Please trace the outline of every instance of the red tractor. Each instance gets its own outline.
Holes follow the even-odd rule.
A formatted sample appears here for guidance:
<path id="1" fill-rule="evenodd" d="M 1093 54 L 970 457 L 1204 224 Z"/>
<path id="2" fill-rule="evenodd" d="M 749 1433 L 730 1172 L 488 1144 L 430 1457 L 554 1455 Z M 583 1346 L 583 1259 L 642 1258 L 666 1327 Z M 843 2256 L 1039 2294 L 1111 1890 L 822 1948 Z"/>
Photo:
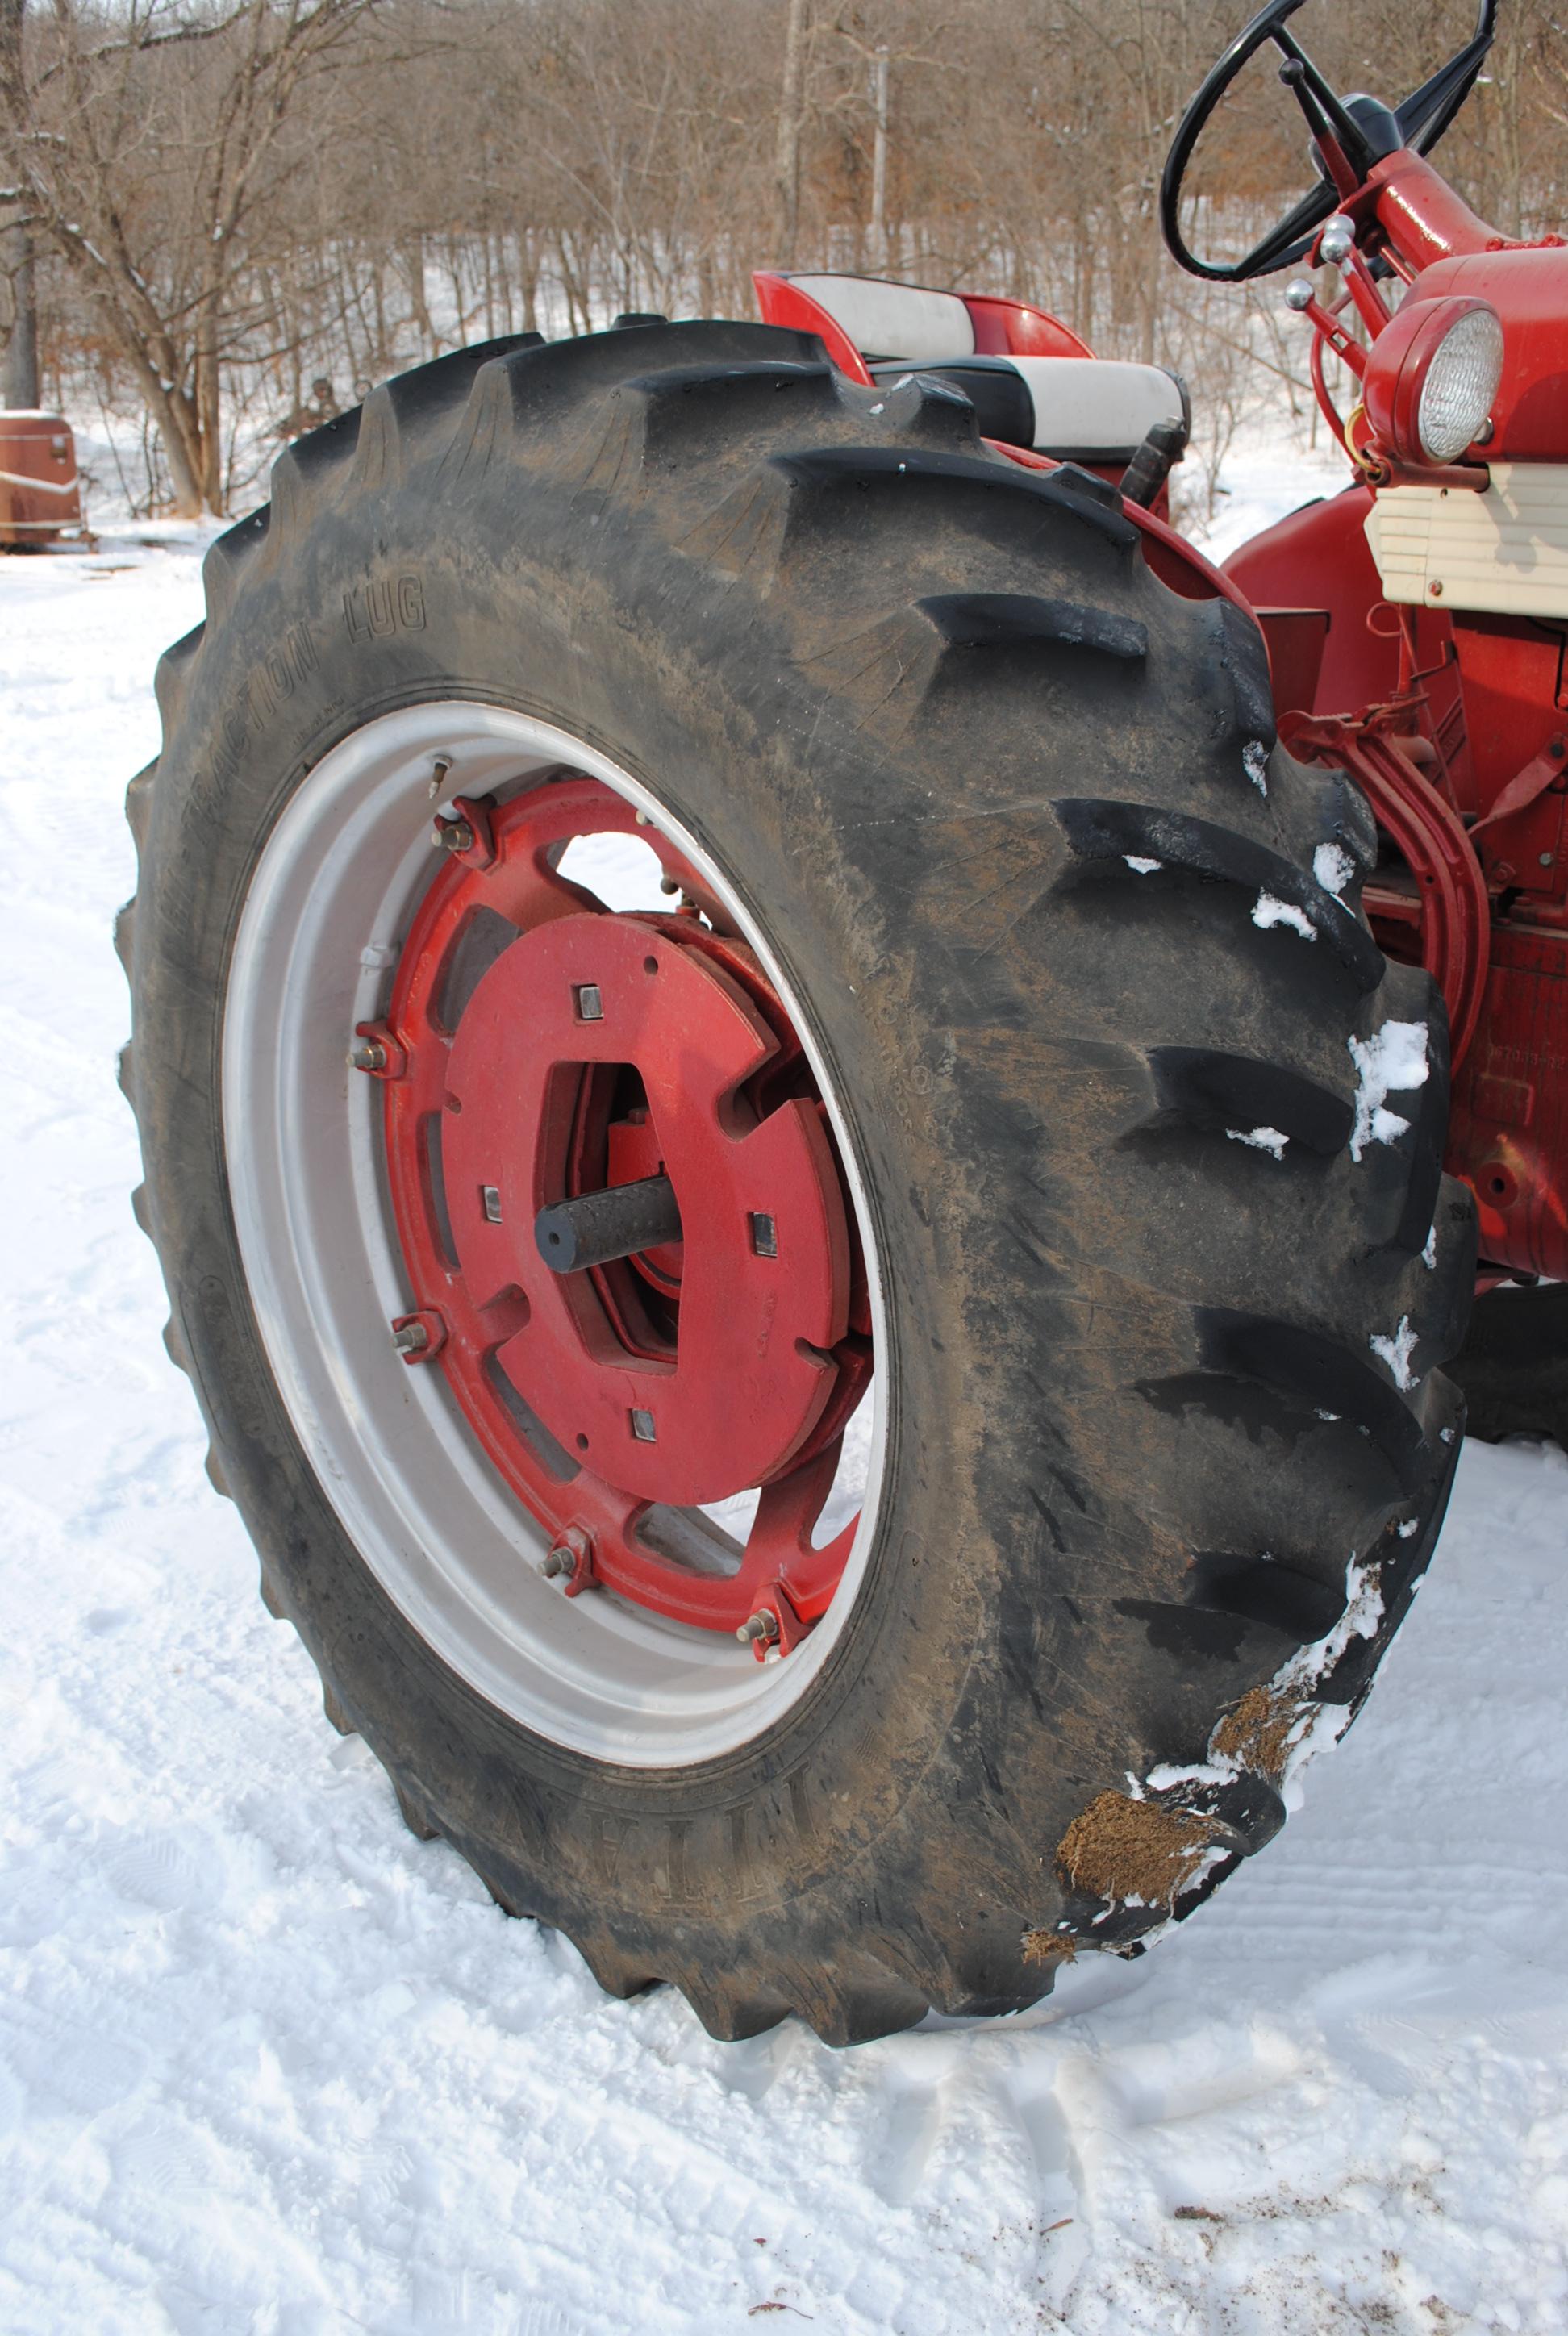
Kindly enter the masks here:
<path id="1" fill-rule="evenodd" d="M 258 1545 L 264 1596 L 319 1665 L 330 1719 L 365 1736 L 417 1834 L 448 1838 L 506 1908 L 562 1928 L 616 1994 L 670 1981 L 724 2038 L 799 2014 L 832 2042 L 1031 2001 L 1084 1950 L 1135 1953 L 1278 1830 L 1293 1768 L 1353 1718 L 1437 1536 L 1465 1416 L 1453 1379 L 1481 1255 L 1485 1309 L 1548 1321 L 1564 1262 L 1568 425 L 1558 354 L 1568 252 L 1491 235 L 1423 160 L 1475 80 L 1493 24 L 1399 109 L 1334 94 L 1271 1 L 1213 71 L 1175 141 L 1165 221 L 1180 257 L 1186 162 L 1235 73 L 1271 42 L 1309 124 L 1320 182 L 1232 277 L 1332 261 L 1343 296 L 1288 295 L 1357 387 L 1339 433 L 1356 480 L 1213 569 L 1160 515 L 1187 420 L 1181 386 L 1156 368 L 1097 362 L 1057 320 L 1018 303 L 831 277 L 760 277 L 763 324 L 633 319 L 578 340 L 492 342 L 397 377 L 278 457 L 269 501 L 209 550 L 206 620 L 161 662 L 162 754 L 130 789 L 141 886 L 120 929 L 135 1013 L 125 1071 L 147 1163 L 137 1213 L 158 1247 L 213 1460 Z M 1510 1416 L 1511 1322 L 1485 1399 Z"/>

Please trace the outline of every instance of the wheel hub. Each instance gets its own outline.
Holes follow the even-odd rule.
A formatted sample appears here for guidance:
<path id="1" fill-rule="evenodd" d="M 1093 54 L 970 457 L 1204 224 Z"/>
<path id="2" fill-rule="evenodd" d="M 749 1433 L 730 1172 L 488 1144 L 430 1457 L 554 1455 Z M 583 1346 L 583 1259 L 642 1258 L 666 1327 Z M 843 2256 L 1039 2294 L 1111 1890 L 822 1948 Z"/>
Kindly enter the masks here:
<path id="1" fill-rule="evenodd" d="M 778 1041 L 740 987 L 700 951 L 631 916 L 579 915 L 541 925 L 510 947 L 480 982 L 450 1047 L 443 1155 L 447 1206 L 460 1276 L 473 1310 L 520 1321 L 494 1351 L 495 1364 L 563 1447 L 618 1491 L 653 1503 L 712 1503 L 780 1475 L 820 1416 L 837 1373 L 830 1353 L 847 1329 L 848 1239 L 837 1174 L 818 1112 L 797 1098 L 759 1120 L 742 1090 L 778 1053 Z M 677 1281 L 667 1245 L 655 1251 L 676 1290 L 668 1330 L 642 1306 L 631 1277 L 609 1265 L 560 1275 L 539 1254 L 534 1222 L 542 1209 L 596 1183 L 614 1102 L 604 1090 L 627 1085 L 630 1071 L 648 1098 L 645 1130 L 676 1192 L 684 1232 Z"/>
<path id="2" fill-rule="evenodd" d="M 386 1023 L 362 1027 L 355 1062 L 385 1083 L 385 1136 L 394 1211 L 423 1342 L 399 1350 L 443 1372 L 467 1420 L 511 1490 L 547 1528 L 570 1592 L 599 1584 L 672 1619 L 732 1631 L 765 1609 L 776 1627 L 748 1640 L 759 1659 L 787 1650 L 827 1607 L 854 1528 L 815 1548 L 812 1536 L 833 1482 L 843 1426 L 869 1381 L 871 1357 L 865 1281 L 829 1124 L 787 1012 L 756 960 L 670 842 L 644 828 L 684 906 L 679 914 L 611 912 L 558 871 L 570 838 L 633 829 L 631 806 L 599 783 L 573 776 L 535 788 L 503 805 L 459 802 L 436 832 L 448 850 L 401 953 Z M 646 1249 L 558 1271 L 541 1216 L 577 1199 L 638 1185 L 678 1209 Z M 744 1549 L 702 1517 L 700 1509 L 763 1488 Z"/>

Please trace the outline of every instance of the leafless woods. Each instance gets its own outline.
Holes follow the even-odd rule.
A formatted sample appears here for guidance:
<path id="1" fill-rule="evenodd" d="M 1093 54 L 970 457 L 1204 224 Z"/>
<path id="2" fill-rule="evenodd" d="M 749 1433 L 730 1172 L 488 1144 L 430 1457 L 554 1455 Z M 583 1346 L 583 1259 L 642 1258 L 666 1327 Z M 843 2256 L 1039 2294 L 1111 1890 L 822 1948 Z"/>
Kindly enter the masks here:
<path id="1" fill-rule="evenodd" d="M 581 330 L 627 310 L 749 314 L 754 266 L 829 265 L 1013 293 L 1054 306 L 1100 348 L 1185 364 L 1219 414 L 1236 394 L 1233 367 L 1274 362 L 1284 394 L 1299 387 L 1265 309 L 1205 297 L 1162 259 L 1154 210 L 1160 165 L 1181 106 L 1245 15 L 1245 0 L 0 0 L 0 326 L 11 328 L 8 402 L 92 397 L 144 418 L 149 467 L 127 484 L 140 500 L 219 511 L 252 487 L 269 442 L 390 371 L 466 341 L 522 329 Z M 1559 223 L 1558 153 L 1568 116 L 1568 46 L 1548 0 L 1511 0 L 1488 81 L 1451 140 L 1449 161 L 1475 204 L 1511 232 Z M 1344 85 L 1401 96 L 1471 29 L 1470 0 L 1317 0 L 1299 27 Z M 1240 216 L 1266 222 L 1307 182 L 1300 137 L 1279 138 L 1261 117 L 1227 149 L 1224 197 Z M 37 285 L 42 382 L 26 390 L 28 277 Z"/>

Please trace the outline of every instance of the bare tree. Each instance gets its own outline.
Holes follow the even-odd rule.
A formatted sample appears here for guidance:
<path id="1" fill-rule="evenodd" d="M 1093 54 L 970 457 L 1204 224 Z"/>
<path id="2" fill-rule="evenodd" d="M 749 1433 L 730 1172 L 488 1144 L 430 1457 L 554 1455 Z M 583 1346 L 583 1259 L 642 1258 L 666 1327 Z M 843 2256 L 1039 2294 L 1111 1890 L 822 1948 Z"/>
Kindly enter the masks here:
<path id="1" fill-rule="evenodd" d="M 73 0 L 55 0 L 46 36 L 19 40 L 0 82 L 0 119 L 25 228 L 57 254 L 129 365 L 160 433 L 178 508 L 184 513 L 222 509 L 221 379 L 226 338 L 246 297 L 257 245 L 277 223 L 286 131 L 302 89 L 330 68 L 349 33 L 376 0 L 245 0 L 227 9 L 179 0 L 132 0 L 124 13 L 84 14 Z"/>
<path id="2" fill-rule="evenodd" d="M 794 266 L 798 234 L 805 66 L 810 24 L 810 0 L 786 0 L 784 64 L 777 118 L 775 164 L 776 196 L 775 237 L 777 264 L 787 268 Z"/>
<path id="3" fill-rule="evenodd" d="M 0 380 L 0 405 L 12 410 L 37 407 L 40 396 L 38 362 L 35 272 L 31 231 L 20 206 L 0 232 L 0 271 L 9 283 L 11 320 Z M 24 0 L 0 0 L 0 90 L 20 84 Z"/>
<path id="4" fill-rule="evenodd" d="M 1161 251 L 1154 212 L 1159 170 L 1177 115 L 1203 68 L 1234 33 L 1242 0 L 51 0 L 44 11 L 0 0 L 0 327 L 34 258 L 44 324 L 39 394 L 103 396 L 130 473 L 140 470 L 133 416 L 150 415 L 159 450 L 138 499 L 209 508 L 252 489 L 284 426 L 357 394 L 357 385 L 470 340 L 521 329 L 585 331 L 628 309 L 745 314 L 755 265 L 869 268 L 928 283 L 1008 294 L 1055 309 L 1103 354 L 1152 355 L 1189 374 L 1199 409 L 1230 414 L 1251 381 L 1295 395 L 1289 350 L 1273 332 L 1268 282 L 1251 302 L 1179 278 Z M 1443 166 L 1503 229 L 1535 236 L 1560 224 L 1568 80 L 1557 0 L 1513 0 L 1489 74 L 1444 149 Z M 1309 40 L 1338 83 L 1398 97 L 1451 52 L 1469 29 L 1474 0 L 1314 0 Z M 1301 192 L 1310 170 L 1300 123 L 1265 62 L 1256 78 L 1283 115 L 1229 105 L 1201 150 L 1224 236 L 1248 244 Z"/>
<path id="5" fill-rule="evenodd" d="M 21 220 L 8 225 L 0 236 L 0 264 L 9 283 L 12 308 L 11 323 L 0 375 L 0 407 L 12 410 L 35 408 L 40 402 L 35 270 L 30 231 Z"/>

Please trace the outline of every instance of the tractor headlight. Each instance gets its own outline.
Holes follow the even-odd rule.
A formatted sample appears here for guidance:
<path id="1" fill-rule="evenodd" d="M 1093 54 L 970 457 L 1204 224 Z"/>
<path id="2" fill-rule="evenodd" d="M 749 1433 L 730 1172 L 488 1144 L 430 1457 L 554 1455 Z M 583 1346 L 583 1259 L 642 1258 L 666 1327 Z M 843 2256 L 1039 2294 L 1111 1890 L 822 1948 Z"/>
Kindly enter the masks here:
<path id="1" fill-rule="evenodd" d="M 1489 304 L 1473 297 L 1447 297 L 1405 302 L 1370 351 L 1363 383 L 1365 409 L 1378 443 L 1398 461 L 1408 464 L 1443 465 L 1456 462 L 1475 441 L 1487 421 L 1501 379 L 1505 343 L 1500 318 Z"/>
<path id="2" fill-rule="evenodd" d="M 1456 461 L 1474 441 L 1486 420 L 1500 380 L 1504 348 L 1501 323 L 1494 309 L 1479 305 L 1461 316 L 1444 335 L 1427 364 L 1417 405 L 1417 428 L 1421 446 L 1429 462 L 1445 464 Z"/>

